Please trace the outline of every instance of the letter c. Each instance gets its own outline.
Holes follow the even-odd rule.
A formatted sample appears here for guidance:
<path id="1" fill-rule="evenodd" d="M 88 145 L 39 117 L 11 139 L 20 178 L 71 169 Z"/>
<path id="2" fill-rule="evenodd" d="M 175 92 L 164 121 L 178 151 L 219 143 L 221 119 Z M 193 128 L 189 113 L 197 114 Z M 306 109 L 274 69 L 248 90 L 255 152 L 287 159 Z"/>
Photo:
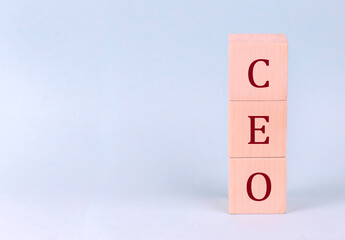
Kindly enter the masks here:
<path id="1" fill-rule="evenodd" d="M 261 61 L 262 62 L 263 62 L 267 65 L 265 66 L 269 66 L 269 60 L 265 59 L 258 59 L 254 61 L 250 64 L 250 66 L 248 70 L 248 75 L 249 81 L 251 84 L 252 85 L 257 88 L 264 88 L 269 87 L 269 81 L 267 80 L 264 85 L 257 85 L 254 80 L 253 75 L 253 70 L 256 63 Z"/>

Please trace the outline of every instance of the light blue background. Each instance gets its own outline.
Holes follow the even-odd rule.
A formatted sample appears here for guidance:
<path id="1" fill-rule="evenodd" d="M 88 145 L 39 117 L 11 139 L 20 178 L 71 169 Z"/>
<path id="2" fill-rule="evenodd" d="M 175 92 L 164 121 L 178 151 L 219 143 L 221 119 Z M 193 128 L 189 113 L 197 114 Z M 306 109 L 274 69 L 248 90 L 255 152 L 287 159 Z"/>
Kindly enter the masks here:
<path id="1" fill-rule="evenodd" d="M 345 32 L 345 5 L 342 1 L 84 1 L 1 1 L 0 9 L 0 239 L 255 239 L 345 239 L 345 110 Z M 286 33 L 289 43 L 288 118 L 288 213 L 284 215 L 227 215 L 228 115 L 228 33 Z"/>

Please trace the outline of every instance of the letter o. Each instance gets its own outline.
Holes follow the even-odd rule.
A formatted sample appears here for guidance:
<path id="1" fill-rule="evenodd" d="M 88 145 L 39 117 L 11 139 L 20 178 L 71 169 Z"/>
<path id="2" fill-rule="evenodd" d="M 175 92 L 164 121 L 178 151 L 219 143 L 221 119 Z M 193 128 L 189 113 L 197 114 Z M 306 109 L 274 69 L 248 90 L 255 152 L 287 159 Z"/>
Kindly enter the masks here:
<path id="1" fill-rule="evenodd" d="M 247 191 L 248 195 L 252 200 L 257 201 L 262 201 L 266 200 L 269 196 L 271 192 L 271 181 L 267 174 L 259 172 L 253 174 L 248 178 L 247 185 Z M 252 191 L 252 182 L 253 178 L 257 175 L 261 175 L 265 178 L 266 184 L 266 193 L 264 197 L 260 199 L 254 197 Z"/>

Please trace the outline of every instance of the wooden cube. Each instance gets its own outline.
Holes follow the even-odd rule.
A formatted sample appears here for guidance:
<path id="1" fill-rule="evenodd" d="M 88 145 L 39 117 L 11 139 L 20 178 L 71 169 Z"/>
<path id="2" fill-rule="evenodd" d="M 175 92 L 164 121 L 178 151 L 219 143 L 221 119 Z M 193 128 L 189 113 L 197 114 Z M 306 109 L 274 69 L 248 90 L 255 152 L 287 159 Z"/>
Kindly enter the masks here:
<path id="1" fill-rule="evenodd" d="M 286 158 L 230 158 L 229 163 L 229 213 L 234 214 L 244 214 L 267 213 L 286 213 Z"/>
<path id="2" fill-rule="evenodd" d="M 229 157 L 286 157 L 286 140 L 287 118 L 286 114 L 287 110 L 287 101 L 230 101 L 229 106 Z"/>
<path id="3" fill-rule="evenodd" d="M 287 100 L 287 95 L 288 48 L 286 36 L 283 34 L 230 34 L 229 39 L 229 100 Z"/>

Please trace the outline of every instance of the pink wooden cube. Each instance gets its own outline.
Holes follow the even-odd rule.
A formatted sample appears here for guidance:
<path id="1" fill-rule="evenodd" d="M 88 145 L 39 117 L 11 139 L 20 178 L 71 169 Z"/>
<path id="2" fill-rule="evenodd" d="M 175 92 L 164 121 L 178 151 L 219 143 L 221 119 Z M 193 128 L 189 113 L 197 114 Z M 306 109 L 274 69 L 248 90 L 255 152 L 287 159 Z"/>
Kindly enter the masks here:
<path id="1" fill-rule="evenodd" d="M 286 139 L 287 119 L 286 115 L 287 109 L 287 101 L 230 101 L 229 106 L 229 157 L 286 157 Z"/>
<path id="2" fill-rule="evenodd" d="M 278 213 L 286 213 L 286 158 L 230 158 L 229 163 L 229 213 L 234 214 Z"/>
<path id="3" fill-rule="evenodd" d="M 288 46 L 285 34 L 230 34 L 229 39 L 229 100 L 287 100 L 287 94 Z"/>

